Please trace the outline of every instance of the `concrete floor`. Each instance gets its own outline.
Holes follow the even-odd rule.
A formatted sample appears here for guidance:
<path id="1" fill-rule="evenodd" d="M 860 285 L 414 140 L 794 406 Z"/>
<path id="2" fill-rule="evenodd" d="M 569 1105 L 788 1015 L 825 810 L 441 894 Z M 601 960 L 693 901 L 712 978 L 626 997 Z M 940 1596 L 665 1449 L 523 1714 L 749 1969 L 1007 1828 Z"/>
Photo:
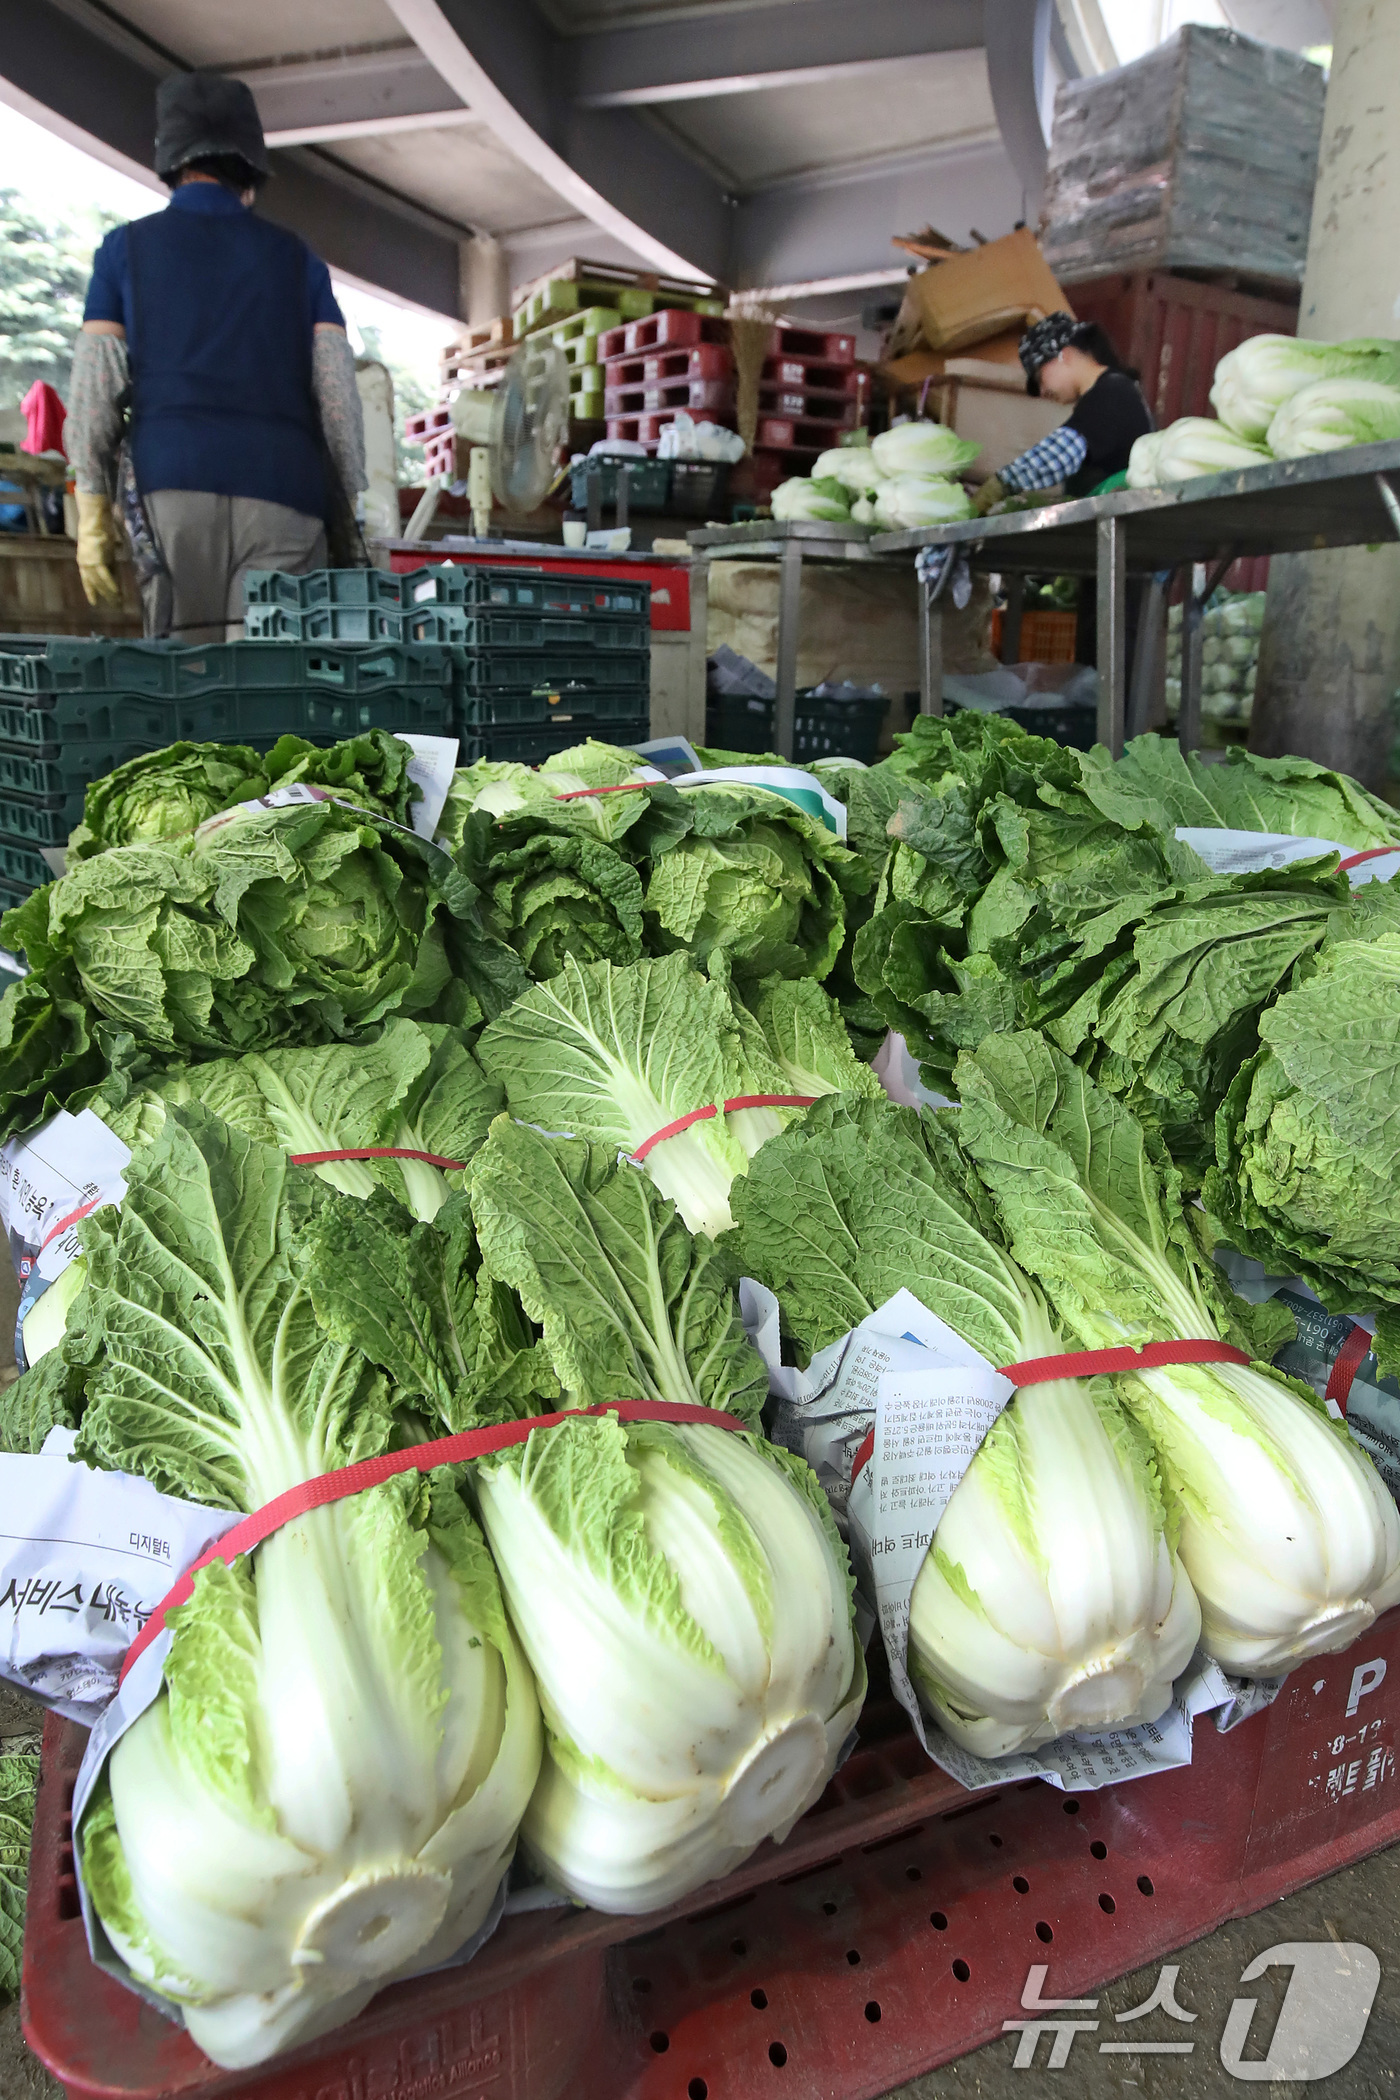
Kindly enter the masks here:
<path id="1" fill-rule="evenodd" d="M 1275 2100 L 1302 2100 L 1314 2091 L 1341 2100 L 1397 2100 L 1397 2068 L 1400 2064 L 1400 1851 L 1399 1845 L 1257 1915 L 1222 1928 L 1179 1954 L 1175 2002 L 1199 2016 L 1190 2026 L 1157 2013 L 1124 2030 L 1128 2038 L 1195 2040 L 1189 2057 L 1101 2056 L 1097 2044 L 1114 2030 L 1113 2016 L 1141 2005 L 1157 1986 L 1160 1964 L 1108 1986 L 1098 2004 L 1099 2031 L 1074 2037 L 1068 2062 L 1059 2072 L 1044 2068 L 1050 2041 L 1039 2041 L 1034 2067 L 1018 2070 L 1013 2062 L 1021 2037 L 1011 2034 L 886 2096 L 886 2100 L 1007 2100 L 1039 2093 L 1073 2096 L 1073 2100 L 1210 2100 L 1240 2091 L 1266 2050 L 1246 2043 L 1239 2071 L 1223 2069 L 1219 2047 L 1233 2000 L 1242 1995 L 1258 1999 L 1252 2030 L 1268 2045 L 1282 2005 L 1289 1971 L 1280 1968 L 1242 1987 L 1241 1972 L 1258 1953 L 1284 1943 L 1360 1942 L 1379 1958 L 1382 1978 L 1368 2027 L 1354 2059 L 1334 2075 L 1307 2084 L 1293 2079 L 1268 2082 Z M 0 2008 L 0 2100 L 63 2100 L 63 2091 L 29 2052 L 20 2035 L 17 2004 Z M 0 1747 L 35 1733 L 37 1708 L 15 1690 L 0 1683 Z M 0 1388 L 14 1376 L 11 1343 L 17 1292 L 8 1263 L 0 1261 Z M 750 2095 L 717 2095 L 715 2100 L 752 2100 Z"/>

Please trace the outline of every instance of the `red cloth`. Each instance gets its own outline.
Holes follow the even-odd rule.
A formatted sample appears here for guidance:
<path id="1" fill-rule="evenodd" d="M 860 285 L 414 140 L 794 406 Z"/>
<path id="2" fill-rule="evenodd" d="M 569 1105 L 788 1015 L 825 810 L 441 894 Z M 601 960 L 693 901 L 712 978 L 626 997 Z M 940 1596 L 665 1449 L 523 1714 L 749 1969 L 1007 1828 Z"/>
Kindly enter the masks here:
<path id="1" fill-rule="evenodd" d="M 32 454 L 56 451 L 67 457 L 62 435 L 67 413 L 62 400 L 54 388 L 46 382 L 35 381 L 20 404 L 28 423 L 28 432 L 19 449 Z"/>

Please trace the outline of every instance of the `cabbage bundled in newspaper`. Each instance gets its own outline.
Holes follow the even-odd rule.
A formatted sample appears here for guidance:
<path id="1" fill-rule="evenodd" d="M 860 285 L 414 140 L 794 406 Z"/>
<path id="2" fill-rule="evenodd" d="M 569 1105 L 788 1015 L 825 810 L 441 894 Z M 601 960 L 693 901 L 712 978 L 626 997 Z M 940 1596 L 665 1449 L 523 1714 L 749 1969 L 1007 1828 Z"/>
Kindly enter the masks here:
<path id="1" fill-rule="evenodd" d="M 1068 1329 L 1089 1348 L 1181 1340 L 1242 1342 L 1261 1361 L 1148 1367 L 1118 1378 L 1118 1389 L 1154 1445 L 1163 1476 L 1181 1509 L 1180 1555 L 1201 1602 L 1203 1651 L 1234 1673 L 1273 1676 L 1313 1656 L 1345 1649 L 1400 1597 L 1400 1513 L 1368 1457 L 1311 1392 L 1266 1366 L 1282 1335 L 1273 1307 L 1246 1308 L 1227 1291 L 1219 1271 L 1203 1256 L 1182 1204 L 1180 1176 L 1129 1110 L 1035 1034 L 992 1037 L 958 1063 L 959 1132 L 997 1206 L 1016 1259 L 1039 1278 Z"/>
<path id="2" fill-rule="evenodd" d="M 981 1755 L 1002 1755 L 1075 1730 L 1092 1732 L 1159 1719 L 1196 1644 L 1201 1614 L 1175 1548 L 1175 1517 L 1161 1487 L 1151 1448 L 1105 1379 L 1061 1378 L 1021 1388 L 991 1429 L 939 1521 L 911 1597 L 907 1665 L 920 1698 L 955 1742 Z M 996 1367 L 1063 1352 L 1066 1345 L 1043 1297 L 1001 1246 L 987 1222 L 987 1204 L 945 1124 L 884 1103 L 842 1097 L 823 1102 L 762 1149 L 733 1193 L 739 1266 L 777 1295 L 785 1333 L 802 1358 L 839 1338 L 904 1288 Z"/>
<path id="3" fill-rule="evenodd" d="M 170 1622 L 175 1634 L 159 1696 L 118 1740 L 76 1833 L 86 1886 L 108 1938 L 136 1979 L 176 2003 L 198 2045 L 222 2066 L 247 2067 L 351 2018 L 385 1983 L 448 1959 L 486 1923 L 539 1767 L 540 1727 L 534 1689 L 501 1603 L 495 1570 L 450 1475 L 404 1475 L 290 1521 L 246 1559 L 207 1566 Z M 82 1326 L 64 1346 L 85 1387 L 78 1456 L 218 1507 L 254 1510 L 302 1482 L 390 1448 L 397 1395 L 367 1358 L 320 1325 L 307 1290 L 307 1231 L 326 1210 L 366 1211 L 194 1104 L 170 1109 L 160 1139 L 133 1158 L 121 1213 L 103 1209 L 84 1227 L 90 1270 Z M 376 1279 L 366 1270 L 341 1282 L 372 1303 Z M 432 1293 L 431 1273 L 419 1275 L 420 1319 Z"/>

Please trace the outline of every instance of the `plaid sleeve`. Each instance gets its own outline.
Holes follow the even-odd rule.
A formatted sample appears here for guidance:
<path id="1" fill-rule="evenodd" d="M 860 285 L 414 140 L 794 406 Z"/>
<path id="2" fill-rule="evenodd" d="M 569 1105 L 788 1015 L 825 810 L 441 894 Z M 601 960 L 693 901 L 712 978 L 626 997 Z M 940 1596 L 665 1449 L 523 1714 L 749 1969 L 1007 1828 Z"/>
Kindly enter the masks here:
<path id="1" fill-rule="evenodd" d="M 1009 490 L 1020 491 L 1053 487 L 1069 479 L 1083 463 L 1087 455 L 1087 445 L 1082 435 L 1067 424 L 1056 429 L 998 471 L 998 477 Z"/>

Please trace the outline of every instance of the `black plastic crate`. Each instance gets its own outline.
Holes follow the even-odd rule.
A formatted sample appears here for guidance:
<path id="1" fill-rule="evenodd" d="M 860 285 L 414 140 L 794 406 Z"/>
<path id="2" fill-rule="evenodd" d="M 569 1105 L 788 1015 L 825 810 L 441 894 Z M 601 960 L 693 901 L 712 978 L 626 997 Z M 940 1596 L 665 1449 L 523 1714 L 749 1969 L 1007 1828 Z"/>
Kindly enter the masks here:
<path id="1" fill-rule="evenodd" d="M 650 648 L 650 628 L 647 619 L 581 613 L 499 612 L 464 613 L 463 647 L 470 652 L 587 646 L 605 652 L 647 652 Z"/>
<path id="2" fill-rule="evenodd" d="M 651 586 L 648 582 L 501 567 L 445 563 L 427 565 L 400 578 L 404 607 L 436 603 L 460 605 L 482 611 L 511 611 L 554 615 L 616 616 L 649 622 Z"/>
<path id="3" fill-rule="evenodd" d="M 809 692 L 796 695 L 793 760 L 810 760 L 845 755 L 869 764 L 875 764 L 888 701 L 879 695 L 868 699 L 814 698 Z M 773 703 L 753 695 L 710 695 L 707 701 L 706 742 L 716 748 L 757 753 L 770 752 L 773 748 Z"/>
<path id="4" fill-rule="evenodd" d="M 149 642 L 96 640 L 51 637 L 45 655 L 0 654 L 0 691 L 34 696 L 76 692 L 135 695 L 176 700 L 218 692 L 300 689 L 364 696 L 410 686 L 449 691 L 453 675 L 453 651 L 444 645 L 385 641 L 370 647 L 295 642 L 242 641 L 194 646 Z"/>
<path id="5" fill-rule="evenodd" d="M 258 744 L 291 732 L 323 745 L 378 727 L 390 734 L 451 735 L 455 704 L 451 690 L 407 688 L 362 696 L 294 689 L 258 691 L 214 691 L 200 698 L 181 702 L 174 710 L 175 727 L 156 744 L 181 740 Z"/>
<path id="6" fill-rule="evenodd" d="M 606 689 L 590 688 L 478 695 L 463 701 L 458 717 L 459 735 L 472 736 L 487 728 L 571 722 L 580 725 L 579 736 L 596 731 L 603 735 L 605 726 L 620 722 L 630 725 L 638 719 L 642 698 L 635 688 Z"/>
<path id="7" fill-rule="evenodd" d="M 407 601 L 401 597 L 401 584 L 407 579 L 376 568 L 354 568 L 294 574 L 286 572 L 246 572 L 244 579 L 244 605 L 278 605 L 296 609 L 320 606 L 397 608 Z"/>
<path id="8" fill-rule="evenodd" d="M 323 605 L 301 609 L 278 604 L 257 604 L 245 607 L 245 638 L 259 641 L 280 640 L 345 644 L 372 644 L 384 641 L 447 644 L 457 644 L 467 640 L 468 617 L 463 607 L 434 603 L 407 610 L 400 607 Z"/>
<path id="9" fill-rule="evenodd" d="M 1030 735 L 1042 737 L 1071 749 L 1087 751 L 1097 742 L 1097 713 L 1095 707 L 1054 704 L 1010 707 L 998 710 L 1005 718 Z M 961 711 L 953 701 L 946 701 L 945 708 L 950 715 Z"/>
<path id="10" fill-rule="evenodd" d="M 650 680 L 650 652 L 523 651 L 481 654 L 461 653 L 457 691 L 461 701 L 481 695 L 514 692 L 620 686 L 646 688 Z"/>
<path id="11" fill-rule="evenodd" d="M 537 765 L 550 756 L 584 740 L 592 732 L 586 724 L 546 725 L 530 729 L 488 729 L 478 733 L 466 732 L 461 746 L 460 763 L 467 766 L 481 759 Z M 619 721 L 608 726 L 602 740 L 625 748 L 645 742 L 651 737 L 649 717 L 642 716 L 626 722 Z"/>
<path id="12" fill-rule="evenodd" d="M 665 512 L 669 507 L 672 463 L 657 459 L 589 459 L 573 464 L 571 471 L 571 506 L 577 511 L 587 511 L 590 481 L 597 480 L 600 501 L 605 509 L 616 505 L 619 475 L 625 470 L 628 476 L 628 511 L 645 512 Z"/>
<path id="13" fill-rule="evenodd" d="M 727 499 L 730 468 L 727 462 L 675 460 L 671 462 L 671 482 L 669 510 L 673 515 L 716 521 L 721 521 L 723 506 Z"/>

